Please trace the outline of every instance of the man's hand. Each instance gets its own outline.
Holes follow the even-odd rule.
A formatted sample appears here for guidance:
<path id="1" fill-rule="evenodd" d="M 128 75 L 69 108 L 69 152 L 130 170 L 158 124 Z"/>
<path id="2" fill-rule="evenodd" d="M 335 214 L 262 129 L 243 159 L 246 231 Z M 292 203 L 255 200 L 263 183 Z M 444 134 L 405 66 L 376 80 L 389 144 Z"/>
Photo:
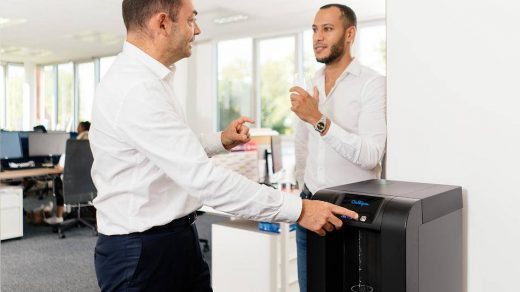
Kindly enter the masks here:
<path id="1" fill-rule="evenodd" d="M 231 122 L 226 129 L 222 132 L 221 137 L 221 141 L 226 150 L 230 150 L 235 147 L 239 145 L 244 144 L 250 141 L 249 128 L 245 124 L 246 122 L 255 124 L 255 121 L 250 118 L 243 116 Z"/>
<path id="2" fill-rule="evenodd" d="M 342 226 L 344 222 L 335 215 L 345 215 L 356 220 L 358 219 L 358 214 L 355 212 L 342 207 L 325 202 L 316 200 L 308 200 L 304 199 L 302 202 L 302 211 L 297 223 L 301 226 L 322 236 L 323 236 L 328 232 L 332 232 L 334 229 L 339 230 Z"/>
<path id="3" fill-rule="evenodd" d="M 291 109 L 300 119 L 314 126 L 321 117 L 322 115 L 318 109 L 319 101 L 319 93 L 316 87 L 314 87 L 314 93 L 312 97 L 307 91 L 298 86 L 290 88 L 291 96 L 290 95 L 292 105 Z"/>

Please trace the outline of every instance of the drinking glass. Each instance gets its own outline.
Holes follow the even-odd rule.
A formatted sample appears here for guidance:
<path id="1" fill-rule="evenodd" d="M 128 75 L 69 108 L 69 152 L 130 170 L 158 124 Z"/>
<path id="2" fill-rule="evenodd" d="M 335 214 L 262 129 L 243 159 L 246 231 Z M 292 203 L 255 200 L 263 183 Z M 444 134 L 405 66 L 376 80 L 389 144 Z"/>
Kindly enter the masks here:
<path id="1" fill-rule="evenodd" d="M 300 87 L 306 91 L 310 93 L 311 81 L 309 77 L 304 74 L 300 73 L 296 73 L 295 75 L 294 73 L 293 79 L 292 86 L 296 86 Z"/>

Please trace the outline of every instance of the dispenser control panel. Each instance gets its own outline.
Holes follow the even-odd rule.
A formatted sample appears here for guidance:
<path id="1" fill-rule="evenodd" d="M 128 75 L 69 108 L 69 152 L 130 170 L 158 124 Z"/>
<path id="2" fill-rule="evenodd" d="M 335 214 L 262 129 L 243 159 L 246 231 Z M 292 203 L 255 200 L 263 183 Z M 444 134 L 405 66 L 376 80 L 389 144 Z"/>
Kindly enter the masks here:
<path id="1" fill-rule="evenodd" d="M 376 216 L 380 206 L 383 202 L 383 198 L 378 197 L 358 195 L 352 194 L 344 194 L 344 196 L 341 205 L 346 208 L 354 211 L 358 213 L 359 217 L 359 222 L 366 223 L 371 223 Z"/>

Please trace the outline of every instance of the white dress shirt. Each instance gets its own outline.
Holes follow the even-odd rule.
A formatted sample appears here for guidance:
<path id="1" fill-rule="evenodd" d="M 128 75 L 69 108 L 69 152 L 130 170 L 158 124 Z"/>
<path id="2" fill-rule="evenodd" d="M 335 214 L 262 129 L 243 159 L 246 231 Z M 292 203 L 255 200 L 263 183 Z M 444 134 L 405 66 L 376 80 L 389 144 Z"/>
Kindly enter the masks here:
<path id="1" fill-rule="evenodd" d="M 318 88 L 320 98 L 319 105 L 320 112 L 331 120 L 331 126 L 323 137 L 310 124 L 298 119 L 296 124 L 295 143 L 295 177 L 300 186 L 306 185 L 313 194 L 321 189 L 375 178 L 379 177 L 381 170 L 380 162 L 384 154 L 386 139 L 386 79 L 374 71 L 361 65 L 355 58 L 336 81 L 328 96 L 325 93 L 325 82 L 324 67 L 318 71 L 313 79 L 313 85 Z"/>
<path id="2" fill-rule="evenodd" d="M 295 222 L 301 213 L 302 201 L 295 196 L 260 185 L 226 169 L 214 165 L 207 156 L 225 151 L 219 133 L 197 137 L 188 126 L 184 112 L 174 93 L 173 82 L 175 67 L 168 68 L 133 45 L 126 42 L 121 53 L 100 83 L 94 100 L 92 120 L 89 136 L 94 159 L 92 177 L 98 193 L 93 203 L 97 210 L 97 221 L 99 232 L 106 235 L 125 234 L 144 231 L 154 226 L 159 226 L 186 215 L 200 208 L 203 204 L 228 213 L 255 220 Z"/>

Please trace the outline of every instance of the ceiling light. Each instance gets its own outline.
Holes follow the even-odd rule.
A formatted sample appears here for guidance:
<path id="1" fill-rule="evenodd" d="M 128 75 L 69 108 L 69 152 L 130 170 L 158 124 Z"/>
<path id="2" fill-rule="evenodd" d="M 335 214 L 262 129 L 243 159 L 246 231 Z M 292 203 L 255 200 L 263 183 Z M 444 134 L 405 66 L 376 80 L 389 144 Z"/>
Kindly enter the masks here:
<path id="1" fill-rule="evenodd" d="M 242 14 L 239 14 L 235 15 L 224 17 L 217 18 L 212 21 L 217 24 L 226 24 L 233 23 L 247 20 L 249 17 L 246 15 Z"/>
<path id="2" fill-rule="evenodd" d="M 12 47 L 0 48 L 0 54 L 2 54 L 14 56 L 27 56 L 40 57 L 52 55 L 52 52 L 47 50 L 39 49 L 35 49 L 23 47 L 18 47 L 10 46 Z"/>
<path id="3" fill-rule="evenodd" d="M 27 20 L 25 19 L 19 19 L 1 18 L 0 16 L 0 29 L 3 28 L 15 25 L 20 24 L 27 22 Z"/>
<path id="4" fill-rule="evenodd" d="M 124 37 L 121 36 L 116 34 L 106 33 L 102 33 L 94 31 L 86 30 L 88 31 L 83 31 L 76 34 L 71 37 L 81 42 L 96 43 L 101 43 L 109 45 L 118 44 L 122 43 L 124 41 Z"/>

